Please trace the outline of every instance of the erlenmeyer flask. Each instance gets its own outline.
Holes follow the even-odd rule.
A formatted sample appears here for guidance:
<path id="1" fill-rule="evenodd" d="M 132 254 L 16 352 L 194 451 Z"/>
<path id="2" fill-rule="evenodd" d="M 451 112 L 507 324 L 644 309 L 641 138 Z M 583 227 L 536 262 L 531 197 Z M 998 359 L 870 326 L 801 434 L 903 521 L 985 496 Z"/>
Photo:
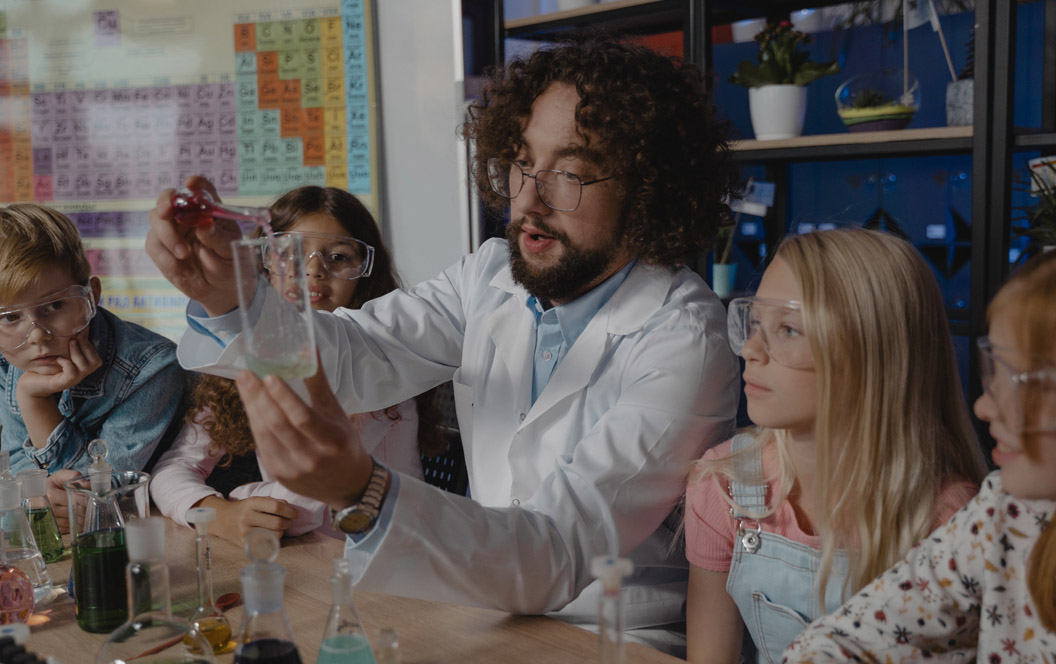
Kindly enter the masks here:
<path id="1" fill-rule="evenodd" d="M 96 664 L 124 664 L 128 662 L 147 664 L 202 664 L 215 663 L 208 641 L 189 624 L 176 621 L 172 617 L 169 581 L 169 570 L 164 558 L 165 542 L 165 522 L 162 518 L 133 519 L 125 526 L 125 531 L 129 561 L 126 572 L 128 619 L 111 633 L 97 655 Z"/>
<path id="2" fill-rule="evenodd" d="M 244 617 L 234 660 L 236 664 L 302 664 L 294 639 L 293 632 L 283 607 L 283 586 L 285 569 L 273 561 L 277 558 L 279 545 L 277 536 L 270 531 L 256 528 L 247 536 L 245 547 L 250 561 L 240 573 L 245 605 Z"/>
<path id="3" fill-rule="evenodd" d="M 16 566 L 25 572 L 33 586 L 35 604 L 39 605 L 49 598 L 53 585 L 38 547 L 26 514 L 22 507 L 20 480 L 9 476 L 9 478 L 0 478 L 0 537 L 4 541 L 6 564 Z"/>
<path id="4" fill-rule="evenodd" d="M 375 659 L 358 614 L 352 600 L 353 594 L 352 580 L 347 559 L 337 557 L 334 561 L 334 573 L 330 580 L 332 589 L 332 603 L 317 659 L 317 664 L 375 664 Z"/>
<path id="5" fill-rule="evenodd" d="M 36 542 L 45 563 L 57 562 L 61 558 L 65 550 L 50 500 L 46 493 L 47 470 L 41 469 L 22 470 L 18 475 L 21 488 L 22 507 L 26 514 Z"/>

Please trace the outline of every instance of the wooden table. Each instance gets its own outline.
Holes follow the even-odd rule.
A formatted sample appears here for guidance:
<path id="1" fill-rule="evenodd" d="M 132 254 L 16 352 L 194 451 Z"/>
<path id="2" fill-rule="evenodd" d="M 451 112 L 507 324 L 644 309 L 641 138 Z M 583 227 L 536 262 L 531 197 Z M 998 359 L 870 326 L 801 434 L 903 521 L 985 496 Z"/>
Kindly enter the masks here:
<path id="1" fill-rule="evenodd" d="M 596 634 L 545 616 L 517 617 L 503 612 L 358 591 L 354 600 L 372 642 L 376 643 L 379 630 L 388 626 L 398 630 L 401 657 L 403 664 L 485 662 L 503 664 L 596 661 Z M 330 604 L 332 559 L 342 554 L 343 542 L 320 534 L 313 533 L 284 541 L 277 561 L 286 568 L 285 605 L 304 664 L 315 662 Z M 31 620 L 31 637 L 26 648 L 38 655 L 54 655 L 63 664 L 91 663 L 107 635 L 86 633 L 76 626 L 72 600 L 64 593 L 71 563 L 68 550 L 63 559 L 47 567 L 57 589 L 49 603 L 41 607 Z M 168 521 L 166 536 L 174 616 L 186 618 L 198 603 L 193 531 Z M 214 593 L 241 592 L 237 574 L 246 562 L 241 548 L 213 536 L 212 542 Z M 627 661 L 663 664 L 682 661 L 638 644 L 627 644 Z M 236 634 L 241 624 L 243 609 L 241 603 L 227 612 Z M 218 656 L 218 663 L 233 662 L 233 654 Z"/>

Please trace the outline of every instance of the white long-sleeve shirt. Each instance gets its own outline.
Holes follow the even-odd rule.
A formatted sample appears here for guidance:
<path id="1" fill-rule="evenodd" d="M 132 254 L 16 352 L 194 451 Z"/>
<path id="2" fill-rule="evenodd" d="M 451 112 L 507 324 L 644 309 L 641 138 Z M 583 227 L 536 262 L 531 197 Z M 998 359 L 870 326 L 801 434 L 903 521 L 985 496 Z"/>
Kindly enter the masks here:
<path id="1" fill-rule="evenodd" d="M 154 501 L 162 514 L 186 526 L 186 512 L 207 496 L 224 497 L 205 482 L 220 460 L 222 455 L 210 451 L 210 439 L 198 422 L 206 421 L 211 414 L 205 409 L 194 424 L 185 424 L 169 450 L 161 456 L 152 473 L 151 492 Z M 382 410 L 357 416 L 362 442 L 368 452 L 387 466 L 419 479 L 423 477 L 417 441 L 418 417 L 414 399 L 408 399 L 397 406 L 398 419 L 391 419 Z M 248 483 L 234 489 L 229 496 L 229 500 L 240 500 L 258 495 L 285 500 L 298 509 L 299 514 L 285 535 L 296 536 L 323 526 L 329 527 L 330 517 L 327 505 L 292 492 L 274 480 L 262 465 L 258 463 L 263 481 Z"/>

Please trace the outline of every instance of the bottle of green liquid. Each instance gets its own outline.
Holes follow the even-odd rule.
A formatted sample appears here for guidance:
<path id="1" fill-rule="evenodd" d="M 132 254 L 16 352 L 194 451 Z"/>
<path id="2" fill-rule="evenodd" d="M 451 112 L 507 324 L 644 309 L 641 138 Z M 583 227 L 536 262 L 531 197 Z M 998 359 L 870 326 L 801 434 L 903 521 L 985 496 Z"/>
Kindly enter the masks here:
<path id="1" fill-rule="evenodd" d="M 334 561 L 334 573 L 330 580 L 332 589 L 332 604 L 317 659 L 317 664 L 375 664 L 374 655 L 352 600 L 353 593 L 352 582 L 347 559 L 337 557 Z"/>
<path id="2" fill-rule="evenodd" d="M 52 505 L 46 494 L 47 471 L 42 469 L 33 469 L 20 472 L 18 476 L 21 486 L 22 506 L 26 513 L 36 542 L 45 563 L 52 563 L 61 559 L 65 551 L 54 513 Z"/>

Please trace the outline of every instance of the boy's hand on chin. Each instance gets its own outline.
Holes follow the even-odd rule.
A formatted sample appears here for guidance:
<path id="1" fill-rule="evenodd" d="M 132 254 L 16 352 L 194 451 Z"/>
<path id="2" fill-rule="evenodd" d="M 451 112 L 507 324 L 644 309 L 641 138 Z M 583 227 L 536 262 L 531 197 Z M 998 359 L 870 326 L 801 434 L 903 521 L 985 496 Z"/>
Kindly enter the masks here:
<path id="1" fill-rule="evenodd" d="M 46 365 L 37 370 L 27 370 L 20 378 L 16 389 L 19 396 L 38 398 L 47 397 L 64 391 L 78 384 L 103 364 L 97 351 L 88 339 L 70 339 L 70 358 L 58 357 L 55 363 Z"/>

